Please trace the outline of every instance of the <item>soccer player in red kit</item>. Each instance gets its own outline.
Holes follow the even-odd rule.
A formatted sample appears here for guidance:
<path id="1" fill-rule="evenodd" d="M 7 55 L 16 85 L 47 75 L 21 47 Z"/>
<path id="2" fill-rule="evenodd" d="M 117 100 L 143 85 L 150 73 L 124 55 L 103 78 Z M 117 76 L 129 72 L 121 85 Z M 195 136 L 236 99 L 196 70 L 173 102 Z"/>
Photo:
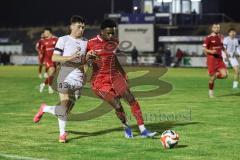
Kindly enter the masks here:
<path id="1" fill-rule="evenodd" d="M 38 59 L 39 63 L 38 74 L 39 78 L 42 79 L 42 68 L 44 64 L 43 65 L 44 61 L 44 54 L 42 46 L 42 43 L 44 39 L 44 35 L 42 32 L 41 37 L 37 42 L 35 48 L 38 53 Z"/>
<path id="2" fill-rule="evenodd" d="M 45 80 L 45 82 L 40 84 L 40 92 L 42 92 L 46 84 L 47 86 L 48 84 L 48 91 L 49 93 L 53 93 L 53 90 L 51 86 L 52 85 L 53 75 L 54 74 L 56 65 L 55 64 L 52 60 L 52 57 L 54 49 L 58 39 L 57 37 L 53 36 L 52 30 L 49 28 L 45 28 L 43 33 L 45 38 L 42 42 L 42 49 L 45 54 L 44 57 L 44 62 L 48 77 Z"/>
<path id="3" fill-rule="evenodd" d="M 224 38 L 220 33 L 220 25 L 218 24 L 213 24 L 211 30 L 212 28 L 212 33 L 206 37 L 204 41 L 203 46 L 204 51 L 207 56 L 207 63 L 209 75 L 209 97 L 212 98 L 214 97 L 214 93 L 213 91 L 214 87 L 214 83 L 216 79 L 222 79 L 227 78 L 227 69 L 224 62 L 223 63 L 222 52 L 223 51 L 227 54 L 225 49 L 223 46 L 223 38 Z"/>
<path id="4" fill-rule="evenodd" d="M 122 123 L 124 128 L 124 134 L 126 138 L 134 138 L 130 127 L 127 121 L 125 113 L 120 101 L 120 97 L 124 99 L 128 102 L 131 107 L 132 114 L 133 114 L 137 121 L 142 137 L 152 137 L 156 135 L 156 132 L 151 132 L 145 128 L 141 110 L 138 102 L 133 95 L 129 89 L 127 82 L 127 76 L 125 72 L 119 62 L 115 53 L 118 47 L 118 39 L 115 38 L 116 32 L 116 24 L 114 21 L 107 19 L 101 25 L 101 34 L 88 41 L 87 51 L 94 51 L 97 58 L 92 62 L 93 71 L 91 79 L 92 90 L 94 91 L 96 95 L 106 101 L 115 109 L 115 113 Z"/>

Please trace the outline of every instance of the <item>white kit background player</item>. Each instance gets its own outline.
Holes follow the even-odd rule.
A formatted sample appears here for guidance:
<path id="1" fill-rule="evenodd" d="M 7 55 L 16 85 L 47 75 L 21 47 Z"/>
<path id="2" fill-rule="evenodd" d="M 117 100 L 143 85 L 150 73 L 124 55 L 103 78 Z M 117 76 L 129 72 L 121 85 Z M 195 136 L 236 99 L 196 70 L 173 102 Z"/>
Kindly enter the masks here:
<path id="1" fill-rule="evenodd" d="M 81 16 L 71 16 L 71 23 L 70 27 L 71 31 L 70 35 L 65 35 L 67 36 L 60 37 L 55 47 L 53 57 L 53 61 L 61 63 L 60 68 L 56 73 L 54 78 L 57 86 L 55 89 L 59 92 L 60 99 L 60 103 L 55 106 L 49 106 L 45 104 L 42 104 L 38 112 L 34 117 L 33 121 L 36 123 L 40 121 L 41 118 L 45 112 L 50 113 L 57 116 L 59 125 L 60 136 L 59 137 L 59 142 L 65 143 L 67 140 L 67 135 L 65 131 L 66 124 L 68 115 L 74 105 L 76 99 L 80 97 L 82 87 L 83 87 L 85 75 L 84 70 L 84 66 L 82 65 L 86 63 L 86 53 L 87 41 L 82 36 L 84 31 L 85 23 Z"/>
<path id="2" fill-rule="evenodd" d="M 228 31 L 228 36 L 224 38 L 223 44 L 225 49 L 227 50 L 227 56 L 225 56 L 233 68 L 234 70 L 234 74 L 233 89 L 234 89 L 238 88 L 239 78 L 239 63 L 237 59 L 240 53 L 239 50 L 239 43 L 237 38 L 236 37 L 236 30 L 234 28 L 230 28 Z"/>

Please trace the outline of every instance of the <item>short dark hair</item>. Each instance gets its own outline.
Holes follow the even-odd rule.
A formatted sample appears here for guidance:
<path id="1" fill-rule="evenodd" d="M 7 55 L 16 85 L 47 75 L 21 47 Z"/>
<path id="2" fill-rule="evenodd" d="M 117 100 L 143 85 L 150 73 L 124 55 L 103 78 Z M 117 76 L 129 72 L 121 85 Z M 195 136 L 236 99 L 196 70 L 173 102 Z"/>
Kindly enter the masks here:
<path id="1" fill-rule="evenodd" d="M 230 28 L 228 31 L 229 34 L 231 31 L 235 31 L 236 33 L 236 29 L 234 28 Z"/>
<path id="2" fill-rule="evenodd" d="M 85 23 L 85 21 L 81 16 L 77 15 L 73 15 L 70 20 L 71 25 L 73 23 Z"/>
<path id="3" fill-rule="evenodd" d="M 101 27 L 102 30 L 106 28 L 112 28 L 116 27 L 116 23 L 112 20 L 110 19 L 106 19 L 102 22 Z"/>
<path id="4" fill-rule="evenodd" d="M 220 25 L 220 23 L 216 22 L 215 21 L 212 25 L 212 26 L 215 25 Z"/>
<path id="5" fill-rule="evenodd" d="M 51 33 L 52 33 L 52 29 L 48 27 L 45 27 L 43 31 L 47 30 L 48 31 Z"/>

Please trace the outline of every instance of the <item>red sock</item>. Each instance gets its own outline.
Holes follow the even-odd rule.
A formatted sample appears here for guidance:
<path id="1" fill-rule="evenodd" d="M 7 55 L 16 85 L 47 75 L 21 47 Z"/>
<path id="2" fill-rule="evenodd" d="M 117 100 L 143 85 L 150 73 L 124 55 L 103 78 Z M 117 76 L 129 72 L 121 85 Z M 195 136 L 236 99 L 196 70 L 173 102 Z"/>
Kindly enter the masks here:
<path id="1" fill-rule="evenodd" d="M 214 82 L 212 83 L 209 82 L 209 90 L 213 90 L 214 86 Z"/>
<path id="2" fill-rule="evenodd" d="M 137 101 L 134 101 L 134 102 L 130 104 L 132 113 L 136 119 L 138 125 L 143 125 L 144 124 L 144 120 L 143 119 L 141 110 L 139 105 Z"/>
<path id="3" fill-rule="evenodd" d="M 54 76 L 49 76 L 48 79 L 48 84 L 51 86 L 52 85 L 53 77 Z"/>
<path id="4" fill-rule="evenodd" d="M 48 85 L 49 81 L 49 80 L 50 79 L 46 78 L 44 83 L 46 84 L 44 85 Z"/>

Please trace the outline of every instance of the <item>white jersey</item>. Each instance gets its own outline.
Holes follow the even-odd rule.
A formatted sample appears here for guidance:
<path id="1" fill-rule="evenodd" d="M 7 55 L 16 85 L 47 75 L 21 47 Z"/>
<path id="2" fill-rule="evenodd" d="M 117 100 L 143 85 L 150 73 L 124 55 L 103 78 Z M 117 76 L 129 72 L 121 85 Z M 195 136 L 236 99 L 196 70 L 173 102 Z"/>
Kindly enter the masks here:
<path id="1" fill-rule="evenodd" d="M 57 42 L 54 50 L 54 54 L 64 56 L 71 56 L 77 52 L 78 51 L 80 51 L 80 56 L 82 56 L 86 55 L 87 44 L 87 40 L 84 38 L 76 39 L 70 36 L 71 35 L 67 35 L 59 38 Z M 71 87 L 80 88 L 83 86 L 85 74 L 78 68 L 73 68 L 72 70 L 71 67 L 63 66 L 66 68 L 62 68 L 60 72 L 61 74 L 59 74 L 58 83 L 65 83 Z M 81 59 L 79 58 L 78 60 L 72 61 L 70 62 L 80 63 Z M 63 75 L 64 75 L 64 77 L 60 77 Z M 63 72 L 68 72 L 66 73 L 62 73 Z M 69 68 L 71 69 L 67 69 L 68 68 Z"/>
<path id="2" fill-rule="evenodd" d="M 85 55 L 86 53 L 87 43 L 87 39 L 83 38 L 77 39 L 74 38 L 69 35 L 67 35 L 59 38 L 57 42 L 55 47 L 54 54 L 56 54 L 64 56 L 71 56 L 78 51 L 80 51 L 81 54 L 79 55 Z"/>
<path id="3" fill-rule="evenodd" d="M 239 45 L 238 40 L 237 38 L 233 38 L 232 40 L 232 38 L 228 36 L 229 37 L 225 37 L 223 43 L 225 49 L 226 49 L 228 54 L 232 57 L 236 55 L 237 54 L 239 54 L 239 48 L 238 50 Z"/>

